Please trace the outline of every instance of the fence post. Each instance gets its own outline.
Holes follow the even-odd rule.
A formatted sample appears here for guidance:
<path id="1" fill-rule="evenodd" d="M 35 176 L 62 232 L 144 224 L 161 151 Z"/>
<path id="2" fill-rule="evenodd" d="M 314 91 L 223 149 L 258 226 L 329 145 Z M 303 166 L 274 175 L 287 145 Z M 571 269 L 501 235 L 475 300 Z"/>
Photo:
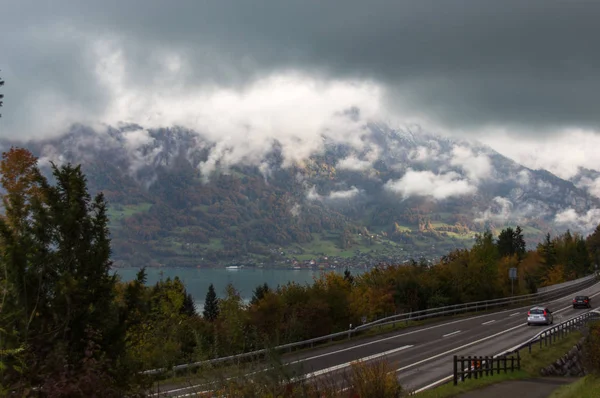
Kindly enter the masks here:
<path id="1" fill-rule="evenodd" d="M 472 357 L 470 356 L 467 357 L 468 363 L 467 368 L 468 366 L 468 373 L 467 371 L 468 377 L 470 380 L 472 377 L 471 364 L 472 366 Z"/>
<path id="2" fill-rule="evenodd" d="M 478 358 L 480 358 L 479 363 L 479 367 L 480 377 L 483 377 L 483 361 L 484 363 L 483 358 L 485 357 L 481 356 Z"/>
<path id="3" fill-rule="evenodd" d="M 455 354 L 454 359 L 454 385 L 457 385 L 458 383 L 458 358 Z"/>
<path id="4" fill-rule="evenodd" d="M 515 368 L 514 370 L 514 355 L 511 355 L 511 372 L 514 372 Z"/>
<path id="5" fill-rule="evenodd" d="M 454 379 L 453 381 L 455 386 L 456 386 L 458 381 L 457 366 L 457 359 L 458 361 L 457 355 L 454 355 L 453 359 L 454 361 L 453 366 L 454 374 L 453 372 Z"/>

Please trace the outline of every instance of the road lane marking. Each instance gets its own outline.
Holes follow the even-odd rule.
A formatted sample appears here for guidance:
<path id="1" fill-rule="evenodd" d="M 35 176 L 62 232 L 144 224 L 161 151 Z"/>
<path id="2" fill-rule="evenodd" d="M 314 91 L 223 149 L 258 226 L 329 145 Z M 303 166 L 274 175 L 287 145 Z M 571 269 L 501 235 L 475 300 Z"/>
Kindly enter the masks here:
<path id="1" fill-rule="evenodd" d="M 520 312 L 516 312 L 518 313 L 514 313 L 508 316 L 511 316 L 509 317 L 515 316 L 520 314 Z"/>
<path id="2" fill-rule="evenodd" d="M 512 310 L 505 310 L 490 314 L 486 314 L 457 320 L 445 323 L 424 328 L 420 328 L 416 330 L 380 339 L 356 345 L 334 351 L 330 351 L 325 353 L 302 359 L 299 359 L 293 362 L 302 362 L 320 358 L 359 348 L 378 343 L 426 331 L 462 322 L 478 319 L 484 317 L 488 317 L 505 313 Z M 549 303 L 562 300 L 569 296 L 566 295 L 551 301 Z M 595 284 L 582 290 L 586 290 L 597 285 Z M 512 316 L 520 314 L 520 311 L 511 315 Z M 524 309 L 528 307 L 520 307 Z"/>
<path id="3" fill-rule="evenodd" d="M 440 384 L 442 384 L 453 379 L 453 375 L 451 375 L 436 381 L 421 388 L 414 391 L 414 393 L 419 393 L 426 390 L 436 386 Z"/>
<path id="4" fill-rule="evenodd" d="M 507 333 L 511 331 L 527 325 L 527 323 L 523 323 L 510 328 L 505 330 L 472 342 L 459 347 L 457 347 L 447 351 L 422 360 L 405 366 L 396 370 L 396 373 L 410 368 L 429 361 L 470 346 L 490 339 Z M 571 305 L 568 306 L 553 312 L 556 313 L 569 309 L 573 306 Z M 600 292 L 596 294 L 597 296 Z"/>
<path id="5" fill-rule="evenodd" d="M 349 366 L 354 363 L 359 362 L 367 361 L 391 354 L 413 347 L 413 345 L 406 345 L 401 347 L 390 350 L 384 352 L 361 358 L 352 361 L 337 365 L 317 371 L 306 374 L 300 377 L 309 379 L 320 375 L 334 371 L 345 368 Z"/>
<path id="6" fill-rule="evenodd" d="M 482 325 L 487 325 L 495 322 L 495 320 L 492 320 L 482 323 Z"/>
<path id="7" fill-rule="evenodd" d="M 303 362 L 322 357 L 327 356 L 354 349 L 413 334 L 457 323 L 505 313 L 512 310 L 505 310 L 490 314 L 486 314 L 457 320 L 425 328 L 419 329 L 409 332 L 357 345 L 307 358 L 289 362 L 283 365 L 295 364 L 299 362 Z M 487 337 L 468 344 L 425 359 L 398 369 L 392 372 L 397 373 L 423 363 L 437 358 L 444 355 L 503 334 L 525 325 L 524 323 Z M 164 391 L 159 394 L 171 393 L 207 385 L 205 384 L 199 384 L 191 386 Z M 549 301 L 551 303 L 563 300 L 571 295 L 565 295 L 565 296 Z M 598 283 L 578 291 L 582 292 L 595 287 Z M 572 305 L 553 312 L 556 313 L 572 307 Z M 195 394 L 196 393 L 180 395 L 175 397 L 183 397 Z M 356 361 L 366 360 L 371 357 L 358 358 Z M 247 376 L 261 372 L 261 371 L 249 373 Z M 600 294 L 599 292 L 589 297 L 594 297 Z M 430 386 L 440 384 L 436 382 Z M 515 313 L 509 316 L 519 315 Z M 520 308 L 527 308 L 526 305 Z M 151 394 L 155 396 L 158 394 Z"/>
<path id="8" fill-rule="evenodd" d="M 402 367 L 396 370 L 395 373 L 398 373 L 405 370 L 437 358 L 442 356 L 473 345 L 490 339 L 509 332 L 527 324 L 524 323 L 511 328 L 481 339 L 453 349 L 445 352 Z M 446 377 L 445 377 L 415 391 L 416 392 L 420 392 L 449 380 L 454 377 L 451 375 Z M 553 312 L 556 313 L 561 312 L 571 308 L 572 304 L 568 306 Z M 596 296 L 600 295 L 600 292 L 590 296 L 592 298 Z"/>
<path id="9" fill-rule="evenodd" d="M 444 335 L 441 337 L 446 337 L 454 335 L 461 332 L 462 331 L 458 330 Z"/>

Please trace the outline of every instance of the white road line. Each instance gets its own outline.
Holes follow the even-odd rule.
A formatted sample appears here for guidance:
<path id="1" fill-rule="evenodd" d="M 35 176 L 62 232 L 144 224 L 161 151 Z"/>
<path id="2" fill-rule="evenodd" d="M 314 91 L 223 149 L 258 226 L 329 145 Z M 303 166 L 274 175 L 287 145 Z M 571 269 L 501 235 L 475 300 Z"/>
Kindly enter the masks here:
<path id="1" fill-rule="evenodd" d="M 458 323 L 491 316 L 505 313 L 512 310 L 505 310 L 490 314 L 486 314 L 457 320 L 445 323 L 424 328 L 420 328 L 416 330 L 368 342 L 333 351 L 328 352 L 314 356 L 297 360 L 291 363 L 293 363 L 308 361 L 319 358 L 332 355 L 366 346 L 383 342 L 389 340 L 414 334 Z M 563 296 L 563 297 L 550 301 L 551 302 L 559 301 L 569 296 Z M 512 316 L 520 314 L 520 311 L 511 315 Z M 594 286 L 591 286 L 582 290 L 586 290 Z M 527 308 L 526 306 L 521 308 Z"/>
<path id="2" fill-rule="evenodd" d="M 349 366 L 353 363 L 360 361 L 366 361 L 378 358 L 387 355 L 391 354 L 413 347 L 413 345 L 407 345 L 401 347 L 380 353 L 365 357 L 354 360 L 353 361 L 337 365 L 301 376 L 301 378 L 311 378 L 317 376 L 337 370 L 345 368 Z"/>
<path id="3" fill-rule="evenodd" d="M 487 325 L 495 322 L 495 320 L 492 320 L 482 323 L 482 325 Z"/>
<path id="4" fill-rule="evenodd" d="M 458 330 L 444 335 L 441 337 L 446 337 L 451 336 L 457 334 L 461 332 L 462 331 Z"/>
<path id="5" fill-rule="evenodd" d="M 490 339 L 509 332 L 518 328 L 527 325 L 524 323 L 516 326 L 487 337 L 478 340 L 439 354 L 433 356 L 411 364 L 405 366 L 400 368 L 395 371 L 397 373 L 429 361 L 459 350 Z M 418 392 L 434 386 L 450 379 L 454 376 L 452 374 L 414 392 Z M 555 311 L 553 313 L 558 313 L 566 310 L 571 308 L 572 304 L 568 306 Z M 600 295 L 600 292 L 599 292 L 589 297 L 594 297 Z"/>
<path id="6" fill-rule="evenodd" d="M 425 328 L 422 328 L 409 332 L 384 338 L 338 350 L 290 362 L 286 364 L 294 364 L 299 362 L 303 362 L 322 357 L 336 354 L 342 352 L 397 338 L 449 325 L 495 315 L 506 313 L 512 310 L 505 310 L 496 312 L 492 314 L 486 314 L 457 320 Z M 503 334 L 525 325 L 525 323 L 509 329 L 457 348 L 417 362 L 398 369 L 394 372 L 399 372 L 417 365 L 437 358 L 444 355 Z M 183 390 L 188 390 L 192 388 L 202 386 L 201 384 L 177 389 L 164 391 L 163 393 L 173 392 Z M 560 301 L 570 296 L 566 296 L 549 301 L 549 303 Z M 581 290 L 584 291 L 592 288 L 598 284 L 595 284 Z M 555 313 L 559 312 L 565 309 L 571 308 L 571 304 L 563 309 L 555 311 Z M 371 357 L 364 357 L 355 361 L 365 360 Z M 600 294 L 599 292 L 589 297 L 594 297 Z M 189 396 L 186 393 L 180 397 Z M 519 315 L 515 313 L 509 316 Z M 527 308 L 526 305 L 520 308 Z M 408 345 L 406 348 L 412 347 Z M 390 352 L 385 353 L 389 354 Z"/>
<path id="7" fill-rule="evenodd" d="M 452 379 L 454 375 L 450 375 L 446 377 L 432 383 L 414 391 L 414 393 L 418 393 L 426 390 L 436 386 L 440 384 L 442 384 Z"/>

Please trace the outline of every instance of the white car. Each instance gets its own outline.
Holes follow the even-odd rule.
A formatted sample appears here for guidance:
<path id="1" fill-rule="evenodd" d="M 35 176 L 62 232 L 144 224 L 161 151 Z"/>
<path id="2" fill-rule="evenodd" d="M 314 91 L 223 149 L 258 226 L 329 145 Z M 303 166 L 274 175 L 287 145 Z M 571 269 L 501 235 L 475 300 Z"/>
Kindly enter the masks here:
<path id="1" fill-rule="evenodd" d="M 549 325 L 553 323 L 553 316 L 551 312 L 548 308 L 542 307 L 533 307 L 528 311 L 527 322 L 528 326 L 534 324 L 542 324 Z"/>

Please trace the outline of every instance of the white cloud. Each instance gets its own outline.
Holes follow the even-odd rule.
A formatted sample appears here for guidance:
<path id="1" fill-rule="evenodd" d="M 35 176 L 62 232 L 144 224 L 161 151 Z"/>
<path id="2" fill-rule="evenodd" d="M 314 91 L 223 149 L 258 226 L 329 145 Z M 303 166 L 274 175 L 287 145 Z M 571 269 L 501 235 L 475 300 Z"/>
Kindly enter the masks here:
<path id="1" fill-rule="evenodd" d="M 451 165 L 461 167 L 469 179 L 476 182 L 482 179 L 490 178 L 492 171 L 492 167 L 489 157 L 483 154 L 474 154 L 471 148 L 459 145 L 455 145 L 452 150 L 452 158 L 450 162 Z"/>
<path id="2" fill-rule="evenodd" d="M 142 129 L 137 130 L 125 132 L 123 136 L 125 140 L 126 146 L 129 149 L 134 149 L 136 150 L 143 146 L 148 145 L 154 142 L 154 138 L 150 136 L 149 131 Z"/>
<path id="3" fill-rule="evenodd" d="M 362 138 L 364 121 L 380 112 L 380 88 L 369 82 L 337 81 L 324 82 L 308 76 L 290 72 L 286 74 L 269 76 L 237 90 L 205 86 L 201 91 L 188 90 L 184 87 L 140 87 L 127 83 L 126 74 L 127 58 L 121 49 L 113 43 L 102 42 L 97 47 L 97 55 L 102 60 L 97 67 L 98 78 L 105 83 L 106 88 L 112 99 L 111 104 L 99 119 L 113 125 L 119 122 L 144 124 L 145 129 L 176 125 L 186 127 L 199 132 L 208 139 L 217 143 L 208 161 L 199 167 L 205 175 L 213 171 L 218 162 L 223 168 L 236 163 L 259 164 L 263 156 L 270 151 L 275 140 L 281 144 L 285 167 L 322 150 L 324 137 L 331 142 L 348 144 L 360 149 L 366 145 Z M 343 115 L 343 111 L 354 106 L 360 107 L 361 120 L 353 120 Z"/>
<path id="4" fill-rule="evenodd" d="M 521 185 L 526 186 L 530 184 L 531 179 L 531 175 L 529 171 L 527 170 L 522 170 L 517 173 L 515 180 Z"/>
<path id="5" fill-rule="evenodd" d="M 328 199 L 336 200 L 337 199 L 349 199 L 354 197 L 362 191 L 360 190 L 354 186 L 352 186 L 349 190 L 339 191 L 333 191 L 328 195 Z"/>
<path id="6" fill-rule="evenodd" d="M 492 199 L 491 205 L 476 218 L 475 217 L 474 221 L 479 222 L 485 221 L 502 222 L 506 222 L 514 217 L 513 214 L 513 210 L 514 204 L 508 199 L 503 197 L 497 196 Z"/>
<path id="7" fill-rule="evenodd" d="M 518 136 L 502 131 L 488 131 L 478 139 L 493 148 L 500 153 L 531 169 L 545 169 L 562 178 L 568 179 L 577 174 L 579 167 L 583 167 L 600 171 L 600 159 L 597 155 L 597 148 L 600 148 L 600 135 L 598 131 L 575 129 L 562 131 L 548 138 L 530 139 L 526 135 Z"/>
<path id="8" fill-rule="evenodd" d="M 337 163 L 336 168 L 354 171 L 364 171 L 369 170 L 372 166 L 372 161 L 362 160 L 357 157 L 352 155 L 345 158 L 341 160 Z"/>
<path id="9" fill-rule="evenodd" d="M 593 179 L 587 177 L 583 177 L 578 183 L 577 185 L 578 187 L 586 189 L 589 193 L 590 194 L 598 198 L 600 198 L 600 177 Z"/>
<path id="10" fill-rule="evenodd" d="M 294 217 L 299 217 L 299 216 L 301 212 L 301 205 L 297 203 L 296 203 L 291 207 L 290 212 Z"/>
<path id="11" fill-rule="evenodd" d="M 600 222 L 600 209 L 591 209 L 583 214 L 578 214 L 573 208 L 568 208 L 556 214 L 555 221 L 558 224 L 580 230 L 586 234 L 592 232 L 597 227 Z"/>
<path id="12" fill-rule="evenodd" d="M 439 146 L 431 147 L 422 146 L 418 146 L 417 148 L 411 150 L 408 155 L 409 160 L 418 162 L 422 162 L 430 160 L 434 160 L 440 156 L 439 150 L 440 150 Z"/>
<path id="13" fill-rule="evenodd" d="M 473 194 L 477 191 L 476 187 L 470 184 L 467 180 L 461 179 L 459 174 L 451 172 L 440 174 L 435 174 L 430 171 L 415 171 L 409 168 L 401 179 L 394 181 L 390 180 L 385 183 L 384 188 L 390 191 L 401 194 L 404 199 L 413 196 L 429 196 L 439 200 L 445 199 L 451 197 L 468 195 Z"/>
<path id="14" fill-rule="evenodd" d="M 348 200 L 353 198 L 363 192 L 363 191 L 354 186 L 347 190 L 338 191 L 334 191 L 330 192 L 327 196 L 320 195 L 317 191 L 315 185 L 308 190 L 306 195 L 307 199 L 312 201 L 317 200 L 321 201 L 326 200 Z"/>

